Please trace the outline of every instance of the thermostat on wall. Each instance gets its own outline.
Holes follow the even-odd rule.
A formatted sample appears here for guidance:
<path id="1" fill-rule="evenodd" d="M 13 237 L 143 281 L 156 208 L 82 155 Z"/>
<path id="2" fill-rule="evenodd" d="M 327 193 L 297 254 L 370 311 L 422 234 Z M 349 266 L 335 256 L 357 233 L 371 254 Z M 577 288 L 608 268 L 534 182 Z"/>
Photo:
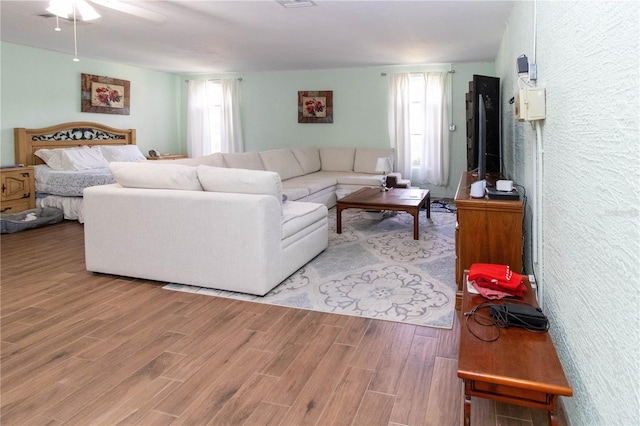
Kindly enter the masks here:
<path id="1" fill-rule="evenodd" d="M 515 116 L 518 121 L 532 121 L 545 119 L 546 115 L 546 110 L 545 106 L 546 100 L 546 92 L 544 87 L 530 87 L 519 90 L 514 96 L 515 106 Z"/>

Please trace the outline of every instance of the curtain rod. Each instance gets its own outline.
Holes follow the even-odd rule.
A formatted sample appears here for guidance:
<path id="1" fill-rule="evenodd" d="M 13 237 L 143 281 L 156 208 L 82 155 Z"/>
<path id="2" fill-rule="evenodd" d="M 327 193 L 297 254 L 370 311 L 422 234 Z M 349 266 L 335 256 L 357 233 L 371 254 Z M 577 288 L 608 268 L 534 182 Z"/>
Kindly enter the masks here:
<path id="1" fill-rule="evenodd" d="M 214 81 L 223 80 L 220 78 L 216 79 L 207 79 L 207 81 Z M 239 81 L 242 81 L 243 79 L 244 78 L 240 77 L 236 79 Z M 188 83 L 190 80 L 189 79 L 185 79 L 185 83 Z"/>
<path id="2" fill-rule="evenodd" d="M 448 70 L 447 73 L 451 74 L 455 73 L 455 70 Z M 379 75 L 384 76 L 385 76 L 388 74 L 383 72 Z"/>

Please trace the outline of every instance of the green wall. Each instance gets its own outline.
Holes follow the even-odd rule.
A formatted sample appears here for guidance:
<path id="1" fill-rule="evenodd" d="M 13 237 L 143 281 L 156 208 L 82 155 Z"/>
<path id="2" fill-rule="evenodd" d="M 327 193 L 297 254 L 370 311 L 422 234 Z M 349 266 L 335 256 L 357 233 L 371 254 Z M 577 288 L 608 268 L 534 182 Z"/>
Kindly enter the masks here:
<path id="1" fill-rule="evenodd" d="M 454 197 L 460 173 L 466 168 L 466 151 L 465 94 L 468 90 L 468 83 L 474 74 L 495 75 L 495 67 L 493 63 L 467 63 L 439 65 L 405 66 L 273 72 L 256 72 L 237 74 L 197 76 L 181 76 L 183 123 L 186 123 L 187 80 L 197 78 L 241 77 L 243 127 L 246 152 L 294 146 L 350 146 L 385 147 L 389 146 L 387 115 L 387 79 L 382 73 L 427 71 L 453 69 L 456 73 L 450 74 L 452 93 L 452 123 L 456 124 L 457 130 L 451 133 L 450 144 L 451 148 L 450 181 L 447 187 L 430 187 L 433 197 Z M 334 122 L 330 124 L 298 124 L 297 119 L 297 91 L 333 90 Z M 183 140 L 186 140 L 186 128 L 183 128 Z"/>
<path id="2" fill-rule="evenodd" d="M 80 62 L 72 62 L 74 56 L 3 42 L 0 45 L 1 50 L 0 123 L 0 165 L 15 163 L 13 127 L 40 128 L 71 121 L 87 121 L 98 122 L 117 128 L 135 128 L 137 132 L 137 141 L 144 153 L 153 147 L 163 152 L 174 152 L 180 147 L 179 80 L 178 75 L 153 71 L 141 68 L 80 57 Z M 80 86 L 82 73 L 113 77 L 131 81 L 131 102 L 130 115 L 117 115 L 80 112 Z"/>
<path id="3" fill-rule="evenodd" d="M 465 94 L 473 74 L 495 75 L 495 63 L 466 63 L 439 65 L 372 67 L 368 68 L 270 72 L 249 72 L 241 74 L 182 76 L 81 57 L 81 62 L 73 62 L 70 55 L 3 42 L 1 46 L 0 139 L 0 165 L 14 164 L 13 127 L 39 128 L 70 121 L 94 121 L 118 128 L 136 128 L 138 144 L 143 152 L 153 148 L 165 153 L 186 153 L 187 79 L 199 78 L 241 77 L 242 114 L 246 152 L 293 146 L 355 146 L 384 147 L 389 145 L 387 117 L 387 78 L 380 73 L 456 70 L 450 77 L 452 91 L 451 120 L 457 127 L 450 137 L 451 156 L 449 185 L 445 187 L 430 187 L 433 197 L 453 197 L 460 173 L 466 168 L 465 111 Z M 127 116 L 80 112 L 80 73 L 102 75 L 131 81 L 131 114 Z M 334 122 L 330 124 L 297 124 L 297 92 L 301 90 L 332 90 L 334 97 Z"/>

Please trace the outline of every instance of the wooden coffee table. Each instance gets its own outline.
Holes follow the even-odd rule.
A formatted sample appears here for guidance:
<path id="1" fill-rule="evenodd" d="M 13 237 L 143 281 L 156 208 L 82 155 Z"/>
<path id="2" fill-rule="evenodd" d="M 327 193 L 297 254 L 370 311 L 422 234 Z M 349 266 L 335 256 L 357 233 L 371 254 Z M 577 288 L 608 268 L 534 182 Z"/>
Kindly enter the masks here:
<path id="1" fill-rule="evenodd" d="M 419 221 L 418 215 L 422 207 L 425 207 L 427 218 L 430 218 L 430 194 L 428 189 L 413 189 L 393 188 L 388 191 L 381 191 L 380 188 L 370 188 L 362 188 L 337 201 L 336 211 L 337 223 L 337 233 L 340 234 L 342 230 L 341 215 L 342 210 L 350 208 L 368 209 L 375 210 L 383 210 L 404 211 L 412 215 L 414 219 L 414 239 L 419 240 Z"/>
<path id="2" fill-rule="evenodd" d="M 485 342 L 472 335 L 467 327 L 463 317 L 461 326 L 458 368 L 458 377 L 463 378 L 465 387 L 464 416 L 464 426 L 470 426 L 471 397 L 481 397 L 503 402 L 547 410 L 550 424 L 554 426 L 558 424 L 556 409 L 558 396 L 572 396 L 573 392 L 567 381 L 549 333 L 537 333 L 518 328 L 501 329 L 499 338 L 492 342 Z M 463 315 L 487 300 L 481 296 L 468 293 L 466 284 L 467 273 L 464 277 L 462 308 Z M 469 318 L 468 324 L 477 335 L 486 339 L 495 336 L 496 331 L 494 327 L 482 327 Z M 537 307 L 536 300 L 528 280 L 524 278 L 527 291 L 523 301 Z M 480 309 L 478 313 L 489 315 L 488 309 Z"/>

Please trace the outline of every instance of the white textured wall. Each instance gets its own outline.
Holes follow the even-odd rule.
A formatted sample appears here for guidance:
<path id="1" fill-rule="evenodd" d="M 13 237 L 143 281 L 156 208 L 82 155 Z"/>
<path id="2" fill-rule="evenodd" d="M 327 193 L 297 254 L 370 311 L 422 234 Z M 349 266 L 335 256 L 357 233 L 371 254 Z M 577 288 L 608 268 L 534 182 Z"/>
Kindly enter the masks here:
<path id="1" fill-rule="evenodd" d="M 542 128 L 544 152 L 543 183 L 543 302 L 552 325 L 552 336 L 574 393 L 574 398 L 562 398 L 571 425 L 640 425 L 639 301 L 640 281 L 640 127 L 639 81 L 640 2 L 538 2 L 537 58 L 539 85 L 547 87 L 547 116 Z M 534 2 L 516 2 L 496 64 L 506 90 L 515 91 L 515 59 L 524 52 L 532 59 L 533 21 Z M 514 123 L 512 110 L 504 109 L 504 139 L 513 141 L 514 147 L 508 164 L 515 180 L 529 188 L 533 187 L 531 146 L 536 137 L 528 123 Z M 528 235 L 526 243 L 530 254 L 531 239 Z"/>

